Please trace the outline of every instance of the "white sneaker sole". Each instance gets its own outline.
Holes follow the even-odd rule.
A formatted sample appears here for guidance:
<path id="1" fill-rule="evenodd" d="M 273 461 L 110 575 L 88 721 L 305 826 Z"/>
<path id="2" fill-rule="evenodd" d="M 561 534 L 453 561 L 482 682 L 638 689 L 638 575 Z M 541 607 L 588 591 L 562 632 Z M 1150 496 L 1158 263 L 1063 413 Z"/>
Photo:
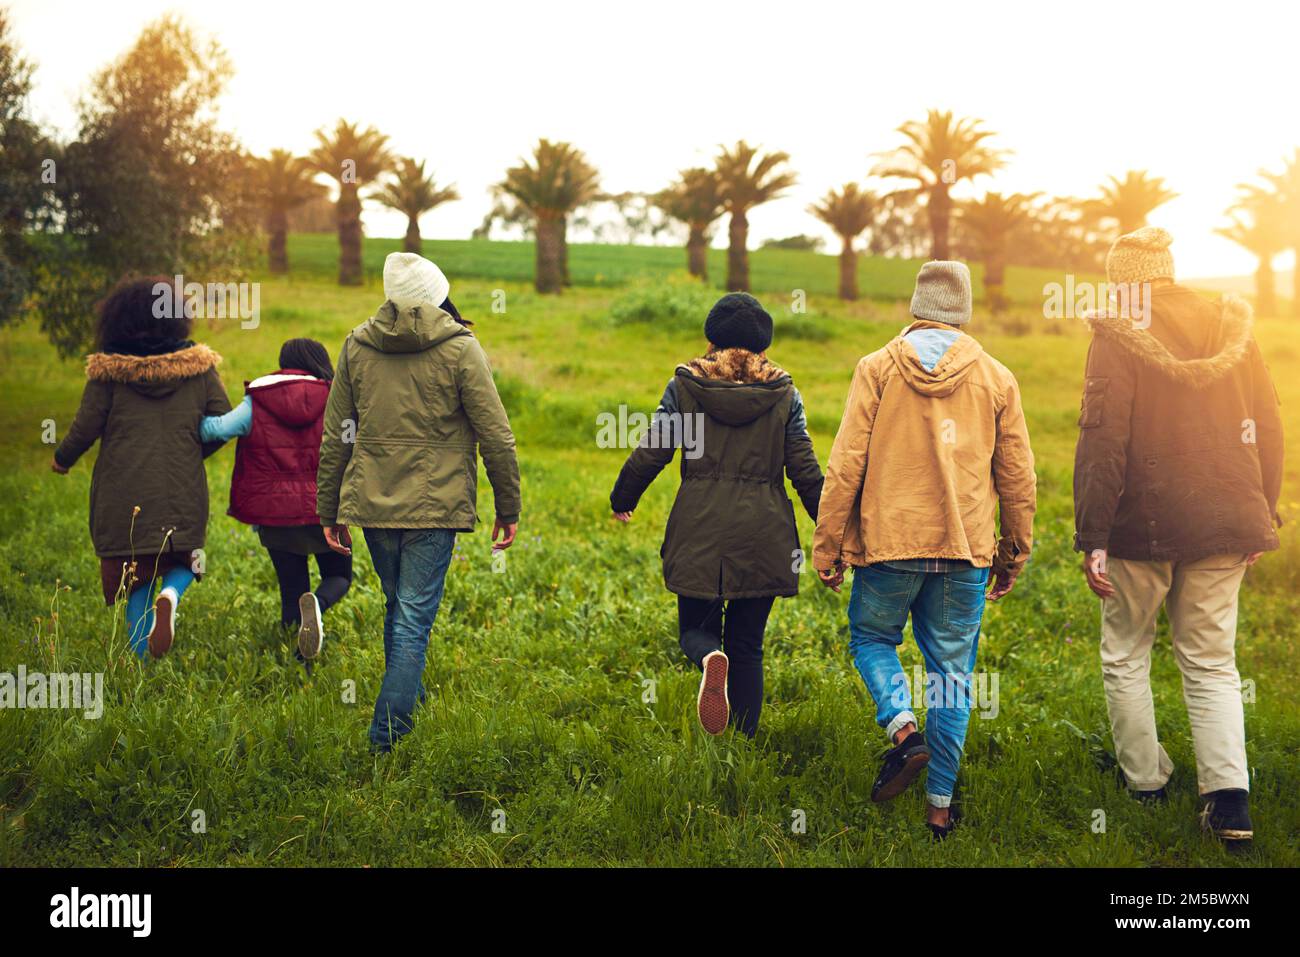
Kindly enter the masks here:
<path id="1" fill-rule="evenodd" d="M 149 651 L 156 660 L 164 657 L 170 650 L 174 641 L 176 612 L 176 597 L 172 589 L 168 588 L 161 591 L 155 603 L 155 621 L 147 639 Z"/>
<path id="2" fill-rule="evenodd" d="M 322 617 L 318 601 L 314 593 L 308 592 L 299 597 L 299 605 L 301 624 L 298 636 L 298 651 L 305 659 L 310 660 L 318 657 L 323 647 L 324 638 Z"/>

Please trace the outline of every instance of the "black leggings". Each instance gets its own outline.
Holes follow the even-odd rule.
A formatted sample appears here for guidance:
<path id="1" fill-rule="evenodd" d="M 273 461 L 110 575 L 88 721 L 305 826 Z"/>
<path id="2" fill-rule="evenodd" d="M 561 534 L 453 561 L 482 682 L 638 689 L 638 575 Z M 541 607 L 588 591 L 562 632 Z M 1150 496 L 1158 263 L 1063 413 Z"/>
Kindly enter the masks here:
<path id="1" fill-rule="evenodd" d="M 724 600 L 720 599 L 699 599 L 678 595 L 680 646 L 687 656 L 701 669 L 705 655 L 723 649 L 729 661 L 727 689 L 731 710 L 731 723 L 751 739 L 757 730 L 763 697 L 763 641 L 767 620 L 774 601 L 772 597 Z"/>
<path id="2" fill-rule="evenodd" d="M 284 627 L 301 625 L 299 598 L 311 589 L 308 556 L 267 548 L 278 579 L 281 604 L 281 620 Z M 315 594 L 322 612 L 340 600 L 348 591 L 352 576 L 352 557 L 329 551 L 314 555 L 321 578 Z"/>

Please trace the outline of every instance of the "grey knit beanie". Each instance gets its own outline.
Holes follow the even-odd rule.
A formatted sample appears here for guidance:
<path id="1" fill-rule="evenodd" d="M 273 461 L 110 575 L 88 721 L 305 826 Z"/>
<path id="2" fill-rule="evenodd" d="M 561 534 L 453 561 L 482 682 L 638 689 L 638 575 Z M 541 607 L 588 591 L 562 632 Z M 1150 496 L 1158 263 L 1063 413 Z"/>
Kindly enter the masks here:
<path id="1" fill-rule="evenodd" d="M 972 314 L 972 295 L 969 269 L 964 263 L 956 261 L 932 261 L 924 264 L 917 277 L 914 294 L 911 301 L 910 312 L 913 317 L 954 325 L 961 325 L 969 322 Z"/>

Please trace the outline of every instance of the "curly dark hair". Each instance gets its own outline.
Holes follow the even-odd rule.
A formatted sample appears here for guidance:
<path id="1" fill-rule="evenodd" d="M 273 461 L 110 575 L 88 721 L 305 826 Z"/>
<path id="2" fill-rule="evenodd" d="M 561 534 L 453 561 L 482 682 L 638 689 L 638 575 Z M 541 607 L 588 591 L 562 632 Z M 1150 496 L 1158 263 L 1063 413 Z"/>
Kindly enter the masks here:
<path id="1" fill-rule="evenodd" d="M 106 350 L 117 344 L 146 340 L 159 341 L 176 341 L 188 339 L 193 323 L 191 312 L 184 301 L 175 302 L 174 279 L 163 276 L 127 277 L 118 282 L 96 306 L 95 340 L 99 350 Z M 167 287 L 167 292 L 156 291 L 160 285 Z"/>

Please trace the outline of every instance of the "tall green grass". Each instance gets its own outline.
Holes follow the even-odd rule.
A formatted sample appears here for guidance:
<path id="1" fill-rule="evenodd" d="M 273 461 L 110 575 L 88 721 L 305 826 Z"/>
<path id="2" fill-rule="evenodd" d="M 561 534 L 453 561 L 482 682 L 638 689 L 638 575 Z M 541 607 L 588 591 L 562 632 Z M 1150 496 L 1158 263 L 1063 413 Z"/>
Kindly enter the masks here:
<path id="1" fill-rule="evenodd" d="M 757 741 L 705 737 L 691 715 L 698 678 L 676 648 L 674 600 L 663 590 L 657 549 L 678 479 L 671 468 L 657 481 L 627 527 L 610 521 L 607 496 L 625 451 L 596 447 L 597 415 L 623 404 L 651 411 L 676 363 L 699 353 L 705 294 L 672 322 L 615 318 L 654 301 L 653 288 L 632 280 L 617 289 L 578 288 L 545 300 L 521 281 L 472 279 L 449 266 L 458 305 L 476 322 L 519 439 L 525 511 L 504 574 L 493 574 L 486 533 L 462 535 L 430 646 L 425 705 L 413 733 L 389 759 L 367 756 L 365 734 L 382 673 L 382 597 L 359 534 L 354 589 L 328 616 L 326 654 L 310 678 L 292 661 L 289 638 L 278 631 L 274 574 L 253 533 L 224 515 L 234 449 L 209 459 L 208 574 L 182 602 L 177 645 L 167 660 L 140 665 L 126 651 L 113 611 L 103 606 L 85 522 L 91 456 L 62 478 L 49 472 L 42 420 L 65 432 L 82 388 L 79 364 L 58 362 L 33 327 L 0 331 L 0 529 L 0 668 L 105 672 L 106 713 L 96 722 L 65 711 L 0 711 L 0 863 L 101 865 L 945 865 L 1294 866 L 1300 862 L 1300 755 L 1294 537 L 1250 573 L 1243 596 L 1238 663 L 1257 693 L 1246 709 L 1257 847 L 1232 858 L 1196 829 L 1194 761 L 1179 680 L 1163 625 L 1153 669 L 1160 732 L 1177 766 L 1169 806 L 1148 809 L 1129 800 L 1103 758 L 1110 744 L 1097 660 L 1097 609 L 1071 553 L 1070 470 L 1086 337 L 1072 327 L 1010 335 L 981 312 L 969 329 L 1019 376 L 1038 464 L 1041 500 L 1035 554 L 1016 592 L 987 612 L 979 667 L 1000 675 L 999 715 L 973 718 L 962 775 L 967 821 L 951 842 L 930 844 L 919 789 L 882 808 L 867 797 L 885 743 L 847 654 L 845 601 L 806 578 L 799 597 L 778 602 L 768 631 L 766 708 Z M 779 330 L 770 355 L 793 375 L 805 398 L 817 454 L 826 460 L 854 363 L 904 325 L 906 305 L 883 298 L 847 306 L 814 291 L 802 316 L 773 305 Z M 221 373 L 233 397 L 245 380 L 271 369 L 283 338 L 312 334 L 332 351 L 382 298 L 377 282 L 350 290 L 298 274 L 264 282 L 259 329 L 229 324 L 197 331 L 226 357 Z M 1288 411 L 1300 403 L 1300 362 L 1285 323 L 1261 323 L 1260 335 Z M 1288 503 L 1300 487 L 1294 465 L 1287 470 Z M 495 289 L 506 291 L 506 313 L 491 312 Z M 903 652 L 908 669 L 921 661 L 909 641 Z M 490 490 L 483 484 L 482 517 L 492 516 Z M 791 831 L 796 810 L 806 816 L 806 833 Z M 1105 812 L 1105 833 L 1093 832 L 1096 810 Z"/>

